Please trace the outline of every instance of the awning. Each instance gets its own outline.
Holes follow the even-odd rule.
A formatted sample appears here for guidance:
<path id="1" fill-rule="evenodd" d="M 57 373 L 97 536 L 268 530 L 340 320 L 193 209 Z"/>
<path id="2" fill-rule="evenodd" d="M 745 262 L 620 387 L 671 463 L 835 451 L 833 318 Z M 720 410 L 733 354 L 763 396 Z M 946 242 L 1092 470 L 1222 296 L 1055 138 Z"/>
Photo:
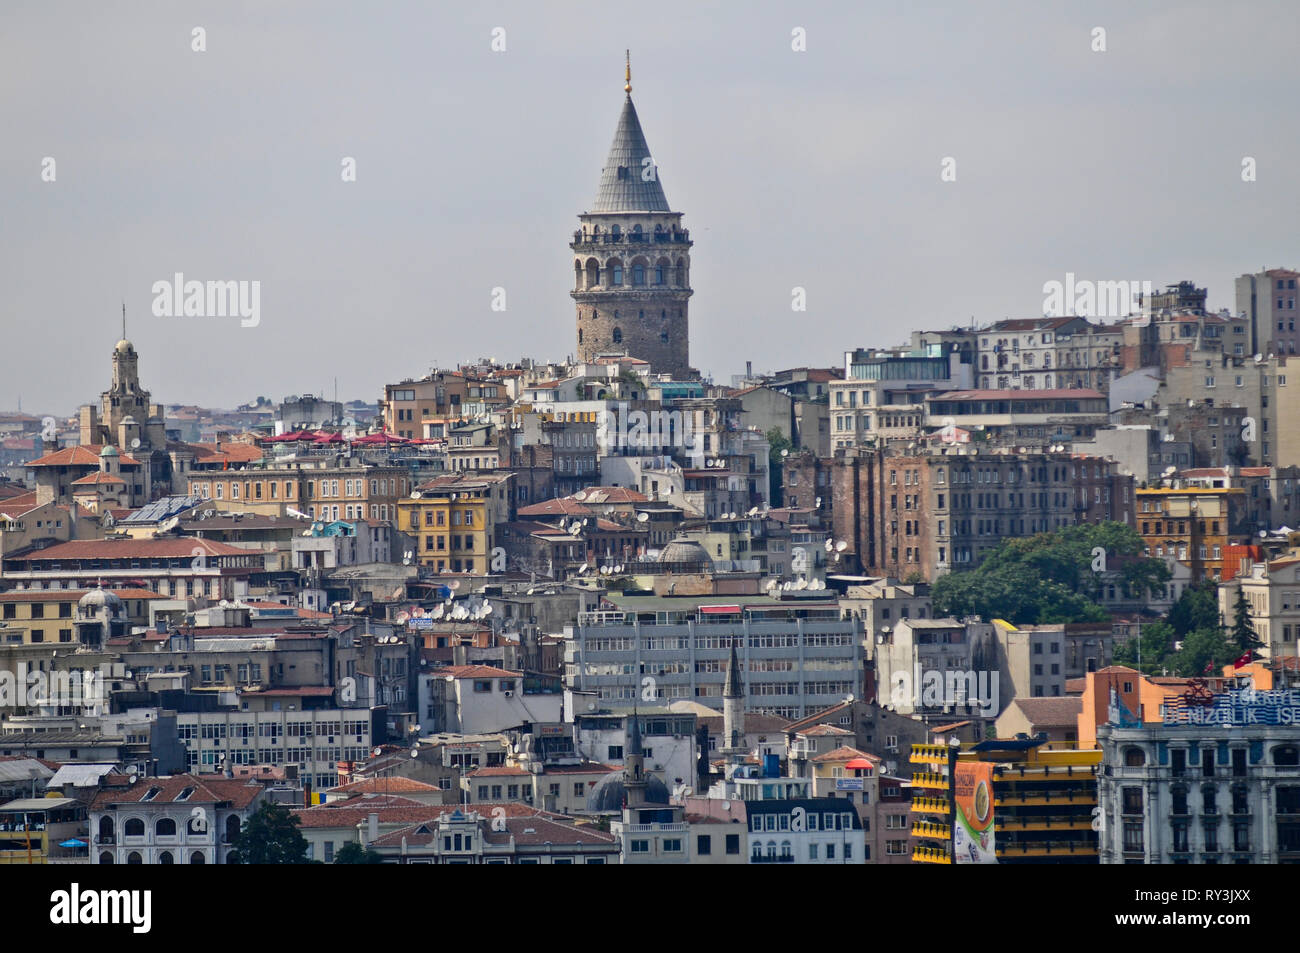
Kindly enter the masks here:
<path id="1" fill-rule="evenodd" d="M 870 761 L 864 758 L 854 758 L 846 763 L 845 766 L 848 769 L 874 770 L 874 766 Z"/>

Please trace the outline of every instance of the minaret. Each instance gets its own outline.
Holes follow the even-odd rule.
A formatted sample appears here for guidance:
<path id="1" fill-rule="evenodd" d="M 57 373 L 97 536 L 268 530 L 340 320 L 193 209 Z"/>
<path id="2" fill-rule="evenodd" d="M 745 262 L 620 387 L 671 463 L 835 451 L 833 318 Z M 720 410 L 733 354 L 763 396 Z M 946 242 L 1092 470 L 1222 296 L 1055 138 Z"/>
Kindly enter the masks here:
<path id="1" fill-rule="evenodd" d="M 625 765 L 624 776 L 625 774 L 626 809 L 633 809 L 645 806 L 645 792 L 647 781 L 644 770 L 644 759 L 638 711 L 634 708 L 628 732 L 628 741 L 624 761 Z"/>
<path id="2" fill-rule="evenodd" d="M 742 754 L 745 750 L 744 738 L 745 734 L 745 693 L 740 677 L 740 665 L 735 645 L 732 643 L 724 690 L 724 751 L 729 754 Z"/>
<path id="3" fill-rule="evenodd" d="M 682 377 L 690 375 L 688 329 L 690 242 L 688 231 L 681 227 L 682 214 L 671 211 L 631 98 L 630 54 L 625 69 L 625 99 L 592 208 L 579 216 L 581 225 L 570 245 L 574 259 L 578 360 L 591 362 L 598 354 L 623 353 L 649 362 L 654 372 Z"/>

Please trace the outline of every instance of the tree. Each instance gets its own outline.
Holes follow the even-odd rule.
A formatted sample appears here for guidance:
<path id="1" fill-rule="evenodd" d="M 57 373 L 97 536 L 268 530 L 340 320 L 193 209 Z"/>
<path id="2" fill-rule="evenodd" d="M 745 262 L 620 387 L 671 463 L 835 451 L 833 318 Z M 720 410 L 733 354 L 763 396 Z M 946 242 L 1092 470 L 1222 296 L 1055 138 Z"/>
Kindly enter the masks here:
<path id="1" fill-rule="evenodd" d="M 1144 557 L 1142 538 L 1125 524 L 1111 523 L 1081 524 L 1031 536 L 1003 539 L 975 569 L 941 576 L 931 589 L 936 614 L 956 616 L 977 615 L 985 619 L 1000 618 L 1017 625 L 1107 621 L 1109 614 L 1098 604 L 1105 585 L 1119 584 L 1135 599 L 1166 584 L 1171 572 L 1162 560 Z"/>
<path id="2" fill-rule="evenodd" d="M 1236 599 L 1234 606 L 1234 621 L 1231 632 L 1231 637 L 1242 655 L 1259 647 L 1263 644 L 1257 634 L 1250 615 L 1250 608 L 1243 591 L 1242 587 L 1238 584 Z"/>
<path id="3" fill-rule="evenodd" d="M 300 864 L 306 862 L 307 842 L 299 829 L 300 821 L 286 806 L 266 801 L 247 819 L 234 841 L 228 862 L 235 864 Z"/>
<path id="4" fill-rule="evenodd" d="M 1167 620 L 1173 628 L 1176 638 L 1182 638 L 1196 629 L 1219 628 L 1221 624 L 1216 587 L 1211 582 L 1186 587 L 1167 613 Z"/>
<path id="5" fill-rule="evenodd" d="M 781 455 L 783 450 L 790 451 L 794 449 L 794 443 L 783 434 L 779 428 L 773 428 L 767 432 L 766 437 L 770 445 L 769 458 L 769 474 L 770 496 L 774 506 L 783 506 L 783 479 L 785 458 Z"/>
<path id="6" fill-rule="evenodd" d="M 1180 649 L 1168 659 L 1175 674 L 1186 677 L 1197 677 L 1218 671 L 1222 666 L 1234 660 L 1237 656 L 1236 647 L 1226 636 L 1221 627 L 1197 628 L 1185 636 Z"/>
<path id="7" fill-rule="evenodd" d="M 1174 629 L 1165 620 L 1146 624 L 1141 627 L 1140 635 L 1116 646 L 1113 655 L 1114 664 L 1125 665 L 1148 674 L 1158 673 L 1166 666 L 1168 657 L 1173 652 Z"/>
<path id="8" fill-rule="evenodd" d="M 379 864 L 383 863 L 382 855 L 375 851 L 368 850 L 358 842 L 350 842 L 342 846 L 335 856 L 334 864 Z"/>

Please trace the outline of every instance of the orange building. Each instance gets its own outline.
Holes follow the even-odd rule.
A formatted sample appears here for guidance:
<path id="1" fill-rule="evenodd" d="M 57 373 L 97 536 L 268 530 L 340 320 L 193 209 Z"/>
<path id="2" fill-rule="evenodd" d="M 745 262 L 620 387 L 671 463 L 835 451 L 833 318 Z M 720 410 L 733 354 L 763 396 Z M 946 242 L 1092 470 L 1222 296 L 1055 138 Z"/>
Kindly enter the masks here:
<path id="1" fill-rule="evenodd" d="M 1136 670 L 1125 666 L 1109 666 L 1086 675 L 1086 683 L 1083 695 L 1083 707 L 1078 719 L 1078 749 L 1097 749 L 1097 725 L 1108 723 L 1112 688 L 1128 713 L 1142 722 L 1160 723 L 1163 717 L 1162 707 L 1168 699 L 1187 691 L 1190 679 L 1144 675 Z"/>

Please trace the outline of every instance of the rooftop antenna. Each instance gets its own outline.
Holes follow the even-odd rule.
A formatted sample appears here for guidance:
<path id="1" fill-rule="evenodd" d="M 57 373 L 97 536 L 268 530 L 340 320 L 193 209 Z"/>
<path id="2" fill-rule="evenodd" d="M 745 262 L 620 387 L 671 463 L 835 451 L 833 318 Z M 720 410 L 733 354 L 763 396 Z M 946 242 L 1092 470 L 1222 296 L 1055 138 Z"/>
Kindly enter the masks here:
<path id="1" fill-rule="evenodd" d="M 630 50 L 625 50 L 626 59 L 625 74 L 625 91 L 629 97 L 632 90 L 630 79 Z"/>
<path id="2" fill-rule="evenodd" d="M 123 298 L 122 305 L 122 339 L 126 340 L 126 316 L 125 303 Z"/>

